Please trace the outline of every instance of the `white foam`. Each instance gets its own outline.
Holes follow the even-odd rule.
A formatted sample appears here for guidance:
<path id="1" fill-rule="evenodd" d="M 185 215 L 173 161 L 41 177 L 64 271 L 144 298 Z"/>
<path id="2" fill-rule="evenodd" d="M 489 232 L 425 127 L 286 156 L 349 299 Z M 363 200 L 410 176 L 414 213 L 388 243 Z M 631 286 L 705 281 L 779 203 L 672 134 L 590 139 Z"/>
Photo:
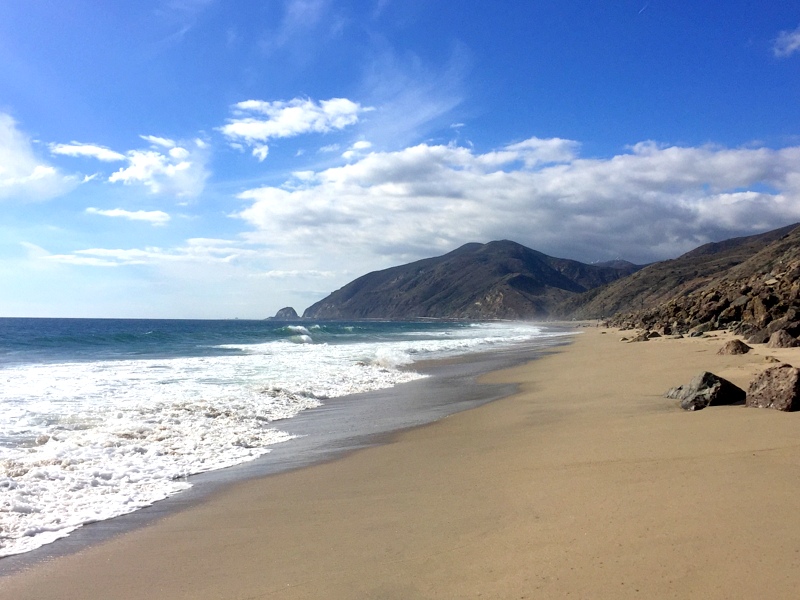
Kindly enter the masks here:
<path id="1" fill-rule="evenodd" d="M 272 424 L 318 405 L 328 398 L 383 388 L 422 377 L 415 372 L 398 369 L 417 359 L 451 355 L 542 337 L 540 328 L 516 324 L 492 324 L 421 335 L 399 334 L 399 340 L 345 344 L 313 344 L 309 329 L 291 325 L 292 340 L 255 344 L 224 346 L 244 353 L 214 357 L 135 360 L 7 366 L 0 371 L 0 556 L 27 551 L 64 536 L 82 524 L 127 513 L 187 488 L 186 476 L 251 460 L 269 451 L 271 445 L 291 438 Z"/>

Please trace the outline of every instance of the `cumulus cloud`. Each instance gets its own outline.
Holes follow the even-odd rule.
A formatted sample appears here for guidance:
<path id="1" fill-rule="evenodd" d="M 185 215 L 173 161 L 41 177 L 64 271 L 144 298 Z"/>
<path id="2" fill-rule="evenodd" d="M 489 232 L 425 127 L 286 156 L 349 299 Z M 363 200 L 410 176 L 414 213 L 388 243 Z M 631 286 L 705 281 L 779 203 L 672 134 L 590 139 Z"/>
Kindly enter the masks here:
<path id="1" fill-rule="evenodd" d="M 88 157 L 107 162 L 112 162 L 125 160 L 125 156 L 119 153 L 102 146 L 91 144 L 85 144 L 77 142 L 73 142 L 69 144 L 50 144 L 49 147 L 52 154 L 69 156 L 74 157 Z"/>
<path id="2" fill-rule="evenodd" d="M 342 153 L 342 157 L 349 160 L 364 153 L 364 151 L 369 150 L 372 146 L 371 142 L 364 140 L 360 140 L 351 145 L 349 149 Z"/>
<path id="3" fill-rule="evenodd" d="M 249 241 L 268 243 L 274 248 L 301 248 L 330 260 L 335 256 L 362 256 L 366 267 L 438 254 L 466 242 L 510 238 L 552 255 L 588 261 L 622 257 L 641 262 L 673 257 L 707 241 L 766 230 L 800 220 L 800 147 L 766 148 L 678 147 L 642 142 L 611 158 L 581 158 L 577 141 L 533 138 L 482 154 L 465 147 L 422 144 L 396 152 L 373 152 L 347 165 L 301 175 L 281 187 L 260 187 L 239 194 L 249 205 L 235 215 L 252 225 Z"/>
<path id="4" fill-rule="evenodd" d="M 795 53 L 800 52 L 800 25 L 797 28 L 791 31 L 781 31 L 773 44 L 773 51 L 775 56 L 781 58 L 788 57 Z"/>
<path id="5" fill-rule="evenodd" d="M 79 184 L 79 179 L 73 176 L 63 174 L 57 169 L 41 160 L 35 153 L 29 138 L 19 130 L 13 118 L 4 113 L 0 113 L 0 200 L 11 199 L 26 201 L 46 200 L 69 192 Z"/>
<path id="6" fill-rule="evenodd" d="M 309 99 L 296 98 L 289 101 L 273 101 L 249 100 L 240 102 L 233 106 L 234 116 L 220 130 L 232 144 L 244 144 L 251 147 L 254 155 L 262 162 L 269 152 L 267 142 L 271 139 L 292 137 L 307 133 L 324 133 L 345 128 L 358 122 L 360 114 L 368 110 L 357 103 L 345 98 L 336 98 L 321 101 L 317 103 Z"/>
<path id="7" fill-rule="evenodd" d="M 140 136 L 151 144 L 151 148 L 146 150 L 131 150 L 126 153 L 125 158 L 128 164 L 111 175 L 107 180 L 112 183 L 122 183 L 126 185 L 139 184 L 145 186 L 151 193 L 158 194 L 162 193 L 174 195 L 179 198 L 192 198 L 198 196 L 203 190 L 209 174 L 206 168 L 208 157 L 208 145 L 199 138 L 179 145 L 176 141 L 154 136 Z"/>
<path id="8" fill-rule="evenodd" d="M 122 218 L 137 221 L 145 221 L 157 226 L 164 225 L 170 221 L 170 215 L 162 211 L 146 211 L 142 210 L 134 211 L 130 211 L 122 209 L 109 209 L 105 210 L 92 207 L 86 209 L 86 213 L 115 218 Z"/>

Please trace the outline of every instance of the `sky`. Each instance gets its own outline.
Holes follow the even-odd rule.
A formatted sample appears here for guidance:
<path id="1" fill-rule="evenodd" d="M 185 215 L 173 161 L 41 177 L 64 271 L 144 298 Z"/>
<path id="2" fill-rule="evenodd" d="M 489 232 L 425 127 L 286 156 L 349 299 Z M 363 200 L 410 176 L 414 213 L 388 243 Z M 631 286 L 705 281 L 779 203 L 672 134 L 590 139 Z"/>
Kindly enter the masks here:
<path id="1" fill-rule="evenodd" d="M 675 257 L 706 242 L 762 232 L 800 221 L 800 4 L 795 0 L 497 0 L 148 0 L 90 1 L 0 0 L 0 317 L 264 318 L 289 305 L 300 311 L 364 273 L 448 252 L 466 243 L 510 239 L 552 256 L 592 262 L 621 258 L 640 264 Z"/>

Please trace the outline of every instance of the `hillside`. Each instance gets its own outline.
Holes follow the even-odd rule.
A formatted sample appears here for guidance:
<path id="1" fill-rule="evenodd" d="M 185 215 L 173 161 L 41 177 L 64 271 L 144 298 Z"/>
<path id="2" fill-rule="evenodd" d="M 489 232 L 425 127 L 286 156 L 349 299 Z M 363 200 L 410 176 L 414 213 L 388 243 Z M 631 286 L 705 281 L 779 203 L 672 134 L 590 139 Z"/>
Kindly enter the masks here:
<path id="1" fill-rule="evenodd" d="M 715 279 L 723 276 L 735 267 L 744 263 L 769 246 L 794 230 L 799 225 L 795 224 L 754 236 L 741 237 L 703 245 L 677 258 L 648 265 L 630 276 L 566 301 L 559 309 L 559 315 L 575 318 L 603 318 L 617 313 L 652 308 L 673 298 L 685 296 L 708 285 Z"/>
<path id="2" fill-rule="evenodd" d="M 762 241 L 783 233 L 739 263 L 706 279 L 695 278 L 691 289 L 682 293 L 678 290 L 663 302 L 640 310 L 629 309 L 614 316 L 611 323 L 623 327 L 636 327 L 674 333 L 722 328 L 734 329 L 738 333 L 747 335 L 752 342 L 765 342 L 772 333 L 785 329 L 793 338 L 800 334 L 800 227 L 793 226 L 763 235 Z M 701 248 L 690 253 L 693 257 L 709 256 L 700 252 Z"/>
<path id="3" fill-rule="evenodd" d="M 575 261 L 551 257 L 511 241 L 504 240 L 481 244 L 475 243 L 467 244 L 445 255 L 370 273 L 355 280 L 308 308 L 303 314 L 304 318 L 327 319 L 388 318 L 393 319 L 428 318 L 495 318 L 514 319 L 546 317 L 567 300 L 589 290 L 609 283 L 636 271 L 639 267 L 621 261 L 612 266 L 589 265 Z"/>

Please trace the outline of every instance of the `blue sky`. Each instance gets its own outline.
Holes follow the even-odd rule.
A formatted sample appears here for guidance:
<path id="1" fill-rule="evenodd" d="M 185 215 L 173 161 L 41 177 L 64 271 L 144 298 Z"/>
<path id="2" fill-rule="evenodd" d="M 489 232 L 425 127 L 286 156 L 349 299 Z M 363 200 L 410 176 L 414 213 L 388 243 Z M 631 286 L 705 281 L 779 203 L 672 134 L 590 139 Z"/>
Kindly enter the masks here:
<path id="1" fill-rule="evenodd" d="M 641 263 L 674 257 L 705 242 L 754 233 L 800 221 L 800 5 L 795 0 L 702 2 L 654 0 L 463 1 L 419 0 L 144 0 L 128 2 L 14 0 L 0 3 L 0 316 L 263 318 L 290 304 L 299 311 L 363 273 L 446 252 L 468 242 L 511 239 L 551 255 L 589 262 L 623 258 Z"/>

